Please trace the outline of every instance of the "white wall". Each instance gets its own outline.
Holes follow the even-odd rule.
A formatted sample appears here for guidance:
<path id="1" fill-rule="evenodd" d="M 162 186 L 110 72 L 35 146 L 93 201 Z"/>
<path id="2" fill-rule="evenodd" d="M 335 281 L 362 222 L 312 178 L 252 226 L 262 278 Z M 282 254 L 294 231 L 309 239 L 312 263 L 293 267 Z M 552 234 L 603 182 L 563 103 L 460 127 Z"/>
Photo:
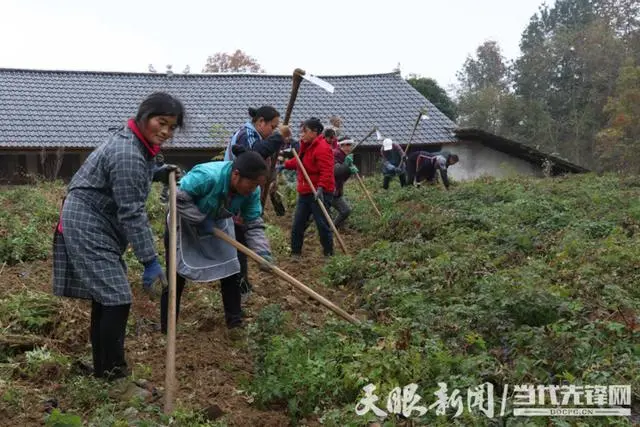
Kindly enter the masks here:
<path id="1" fill-rule="evenodd" d="M 459 155 L 459 162 L 455 165 L 448 167 L 448 174 L 452 179 L 460 181 L 469 180 L 485 176 L 492 176 L 498 178 L 503 178 L 518 175 L 543 176 L 541 167 L 530 162 L 510 155 L 490 148 L 478 142 L 469 142 L 466 141 L 453 144 L 448 144 L 443 146 L 442 150 Z"/>

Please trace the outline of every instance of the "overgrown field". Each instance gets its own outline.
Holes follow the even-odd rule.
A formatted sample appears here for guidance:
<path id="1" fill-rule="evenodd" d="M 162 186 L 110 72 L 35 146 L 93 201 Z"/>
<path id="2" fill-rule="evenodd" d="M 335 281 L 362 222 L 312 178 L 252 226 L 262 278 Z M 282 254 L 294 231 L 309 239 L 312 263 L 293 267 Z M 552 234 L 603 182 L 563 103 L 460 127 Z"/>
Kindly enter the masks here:
<path id="1" fill-rule="evenodd" d="M 352 326 L 306 303 L 300 294 L 275 289 L 264 272 L 259 274 L 259 300 L 250 304 L 249 341 L 238 356 L 221 352 L 229 343 L 212 341 L 201 356 L 192 359 L 194 376 L 206 376 L 197 370 L 234 365 L 234 358 L 246 357 L 248 366 L 229 368 L 228 382 L 245 401 L 227 405 L 234 411 L 254 411 L 244 425 L 366 425 L 370 420 L 385 425 L 549 425 L 634 425 L 640 412 L 640 178 L 586 175 L 542 180 L 518 178 L 503 181 L 487 179 L 456 185 L 448 192 L 432 187 L 382 190 L 378 177 L 366 181 L 384 216 L 379 220 L 354 182 L 346 192 L 355 209 L 344 237 L 353 256 L 337 255 L 323 266 L 316 238 L 312 236 L 304 254 L 318 257 L 299 267 L 287 257 L 291 207 L 284 219 L 269 215 L 269 229 L 279 265 L 364 320 L 364 326 Z M 104 385 L 75 373 L 73 361 L 90 353 L 86 345 L 88 318 L 86 306 L 48 295 L 49 265 L 39 260 L 48 256 L 62 185 L 44 184 L 36 188 L 0 192 L 0 263 L 5 267 L 0 276 L 0 419 L 14 420 L 6 425 L 26 425 L 22 420 L 46 420 L 51 425 L 169 425 L 243 425 L 233 414 L 209 422 L 197 412 L 212 395 L 201 397 L 189 378 L 181 378 L 194 393 L 179 392 L 180 409 L 172 419 L 161 414 L 161 405 L 141 403 L 124 405 L 109 398 Z M 513 417 L 516 386 L 525 385 L 631 386 L 633 417 Z M 140 319 L 154 320 L 155 311 L 136 310 L 127 346 L 129 356 L 134 358 L 134 374 L 157 382 L 163 378 L 163 345 L 156 332 L 135 331 Z M 392 414 L 381 420 L 371 411 L 359 416 L 355 407 L 365 396 L 364 387 L 373 383 L 379 409 L 389 413 L 387 398 L 393 389 L 414 383 L 427 414 L 410 413 L 408 419 Z M 221 310 L 218 293 L 204 290 L 189 294 L 179 330 L 204 341 L 210 332 L 202 328 L 202 318 Z M 494 418 L 468 405 L 469 390 L 486 383 L 493 384 Z M 49 397 L 57 397 L 66 413 L 20 415 Z M 156 232 L 161 232 L 162 210 L 156 194 L 149 205 Z M 142 357 L 137 355 L 138 344 L 148 336 L 160 342 Z M 127 254 L 136 293 L 141 270 L 131 254 Z M 439 382 L 447 385 L 447 406 L 436 407 Z M 24 270 L 38 279 L 12 280 Z M 503 392 L 508 405 L 502 407 Z"/>

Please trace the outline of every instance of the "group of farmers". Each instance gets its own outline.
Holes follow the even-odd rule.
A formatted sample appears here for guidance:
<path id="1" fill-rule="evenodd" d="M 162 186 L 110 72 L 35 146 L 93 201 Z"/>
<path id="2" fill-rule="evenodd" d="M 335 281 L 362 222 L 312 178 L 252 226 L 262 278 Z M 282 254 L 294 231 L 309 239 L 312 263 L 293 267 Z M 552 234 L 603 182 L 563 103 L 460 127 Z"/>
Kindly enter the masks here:
<path id="1" fill-rule="evenodd" d="M 324 125 L 318 118 L 311 117 L 300 124 L 300 138 L 293 141 L 290 127 L 280 124 L 280 113 L 271 105 L 249 110 L 249 120 L 234 133 L 222 160 L 198 164 L 184 175 L 176 166 L 156 161 L 162 144 L 172 139 L 175 131 L 184 125 L 185 114 L 182 102 L 167 93 L 155 92 L 139 105 L 136 115 L 91 153 L 70 181 L 54 234 L 53 290 L 56 295 L 91 300 L 90 336 L 93 360 L 92 372 L 95 377 L 114 380 L 128 377 L 124 343 L 132 296 L 123 255 L 129 244 L 144 269 L 142 276 L 143 290 L 160 298 L 160 329 L 167 332 L 168 293 L 165 274 L 154 245 L 154 238 L 145 207 L 153 181 L 168 183 L 171 171 L 180 179 L 176 197 L 178 214 L 176 266 L 177 310 L 187 281 L 208 282 L 219 280 L 226 323 L 231 340 L 243 337 L 243 302 L 250 293 L 246 256 L 214 235 L 214 230 L 221 230 L 271 263 L 273 259 L 263 220 L 264 197 L 269 190 L 271 171 L 295 174 L 298 197 L 291 233 L 291 256 L 300 258 L 306 229 L 312 216 L 316 224 L 324 255 L 328 257 L 334 254 L 332 227 L 319 206 L 338 211 L 332 222 L 340 228 L 352 211 L 343 194 L 344 182 L 358 172 L 352 157 L 353 139 L 339 134 L 339 128 Z M 401 185 L 433 182 L 438 169 L 447 189 L 449 184 L 445 169 L 458 161 L 457 156 L 443 153 L 414 152 L 407 157 L 400 147 L 386 138 L 381 149 L 385 190 L 394 176 L 399 176 Z M 164 234 L 166 264 L 169 257 L 169 228 L 167 219 Z M 303 165 L 314 188 L 308 184 L 298 161 Z M 296 148 L 299 158 L 291 157 L 292 148 Z"/>

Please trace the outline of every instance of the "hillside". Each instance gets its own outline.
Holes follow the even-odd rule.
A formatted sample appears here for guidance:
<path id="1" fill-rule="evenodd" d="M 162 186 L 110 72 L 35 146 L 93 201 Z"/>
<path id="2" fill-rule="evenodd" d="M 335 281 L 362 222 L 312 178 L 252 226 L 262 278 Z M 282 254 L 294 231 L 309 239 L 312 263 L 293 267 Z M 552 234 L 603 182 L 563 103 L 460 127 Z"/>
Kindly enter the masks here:
<path id="1" fill-rule="evenodd" d="M 338 255 L 325 264 L 312 225 L 305 243 L 303 262 L 292 262 L 287 255 L 292 207 L 282 219 L 267 211 L 268 229 L 279 266 L 362 320 L 363 326 L 350 326 L 294 289 L 251 266 L 255 291 L 246 310 L 249 316 L 249 342 L 235 345 L 226 337 L 218 284 L 188 286 L 181 311 L 177 342 L 178 408 L 171 420 L 162 414 L 161 402 L 120 402 L 110 399 L 105 384 L 80 374 L 77 360 L 90 360 L 88 304 L 51 296 L 49 247 L 64 186 L 46 183 L 30 188 L 2 189 L 0 198 L 0 425 L 42 425 L 50 398 L 64 411 L 48 418 L 48 425 L 96 425 L 100 426 L 211 425 L 219 426 L 364 425 L 377 419 L 371 411 L 361 416 L 354 411 L 368 383 L 376 385 L 377 405 L 387 412 L 387 397 L 393 389 L 415 383 L 422 399 L 417 405 L 432 406 L 440 383 L 447 383 L 450 401 L 445 415 L 437 415 L 435 405 L 421 418 L 414 411 L 408 420 L 390 415 L 383 425 L 632 425 L 640 419 L 640 178 L 586 175 L 545 180 L 518 178 L 502 181 L 489 179 L 455 185 L 449 193 L 433 187 L 381 190 L 378 178 L 366 181 L 385 218 L 378 219 L 354 182 L 346 190 L 355 208 L 344 237 L 352 257 Z M 514 385 L 631 385 L 633 417 L 513 417 Z M 126 253 L 135 295 L 126 343 L 128 360 L 134 376 L 161 388 L 164 381 L 165 339 L 156 329 L 160 308 L 140 291 L 140 267 L 131 253 Z M 468 388 L 492 382 L 496 408 L 493 421 L 477 409 L 467 410 Z M 156 187 L 148 209 L 159 237 L 163 211 Z M 200 410 L 216 405 L 225 413 L 214 421 L 206 421 Z M 506 386 L 509 403 L 501 416 L 501 400 Z M 457 416 L 456 388 L 464 410 Z"/>

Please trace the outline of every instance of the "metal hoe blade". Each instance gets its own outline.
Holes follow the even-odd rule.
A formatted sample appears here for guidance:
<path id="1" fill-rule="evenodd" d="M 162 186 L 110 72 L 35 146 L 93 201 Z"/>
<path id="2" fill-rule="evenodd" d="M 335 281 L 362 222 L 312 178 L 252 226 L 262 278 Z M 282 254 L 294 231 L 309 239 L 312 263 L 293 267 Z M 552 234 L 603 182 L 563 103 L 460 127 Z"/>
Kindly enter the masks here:
<path id="1" fill-rule="evenodd" d="M 304 79 L 318 86 L 331 93 L 334 93 L 335 88 L 334 87 L 334 86 L 327 82 L 313 75 L 305 73 L 301 75 Z"/>

